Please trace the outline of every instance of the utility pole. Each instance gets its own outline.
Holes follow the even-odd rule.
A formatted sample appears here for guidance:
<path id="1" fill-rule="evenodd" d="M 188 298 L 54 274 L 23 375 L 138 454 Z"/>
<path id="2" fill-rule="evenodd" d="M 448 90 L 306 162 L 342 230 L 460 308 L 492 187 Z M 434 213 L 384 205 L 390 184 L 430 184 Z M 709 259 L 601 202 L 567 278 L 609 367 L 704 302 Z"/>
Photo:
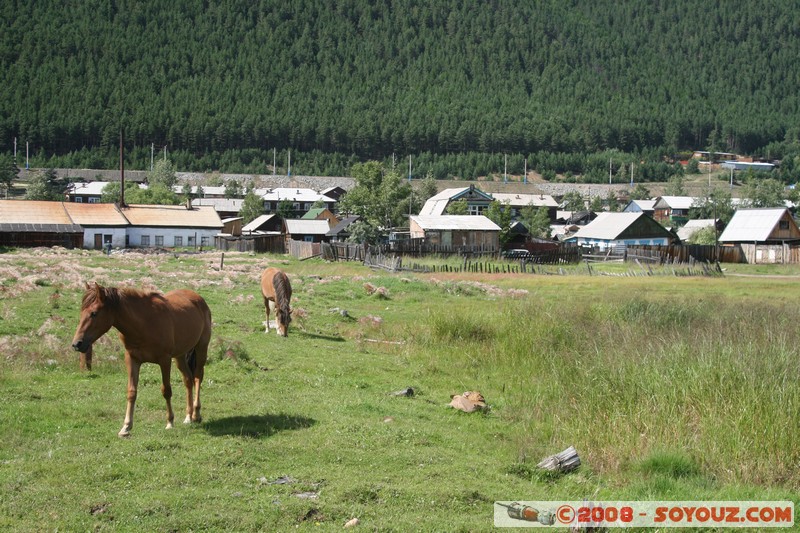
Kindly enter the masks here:
<path id="1" fill-rule="evenodd" d="M 124 196 L 125 189 L 124 172 L 124 129 L 120 128 L 120 133 L 119 157 L 120 169 L 120 192 L 119 205 L 121 208 L 126 206 Z"/>
<path id="2" fill-rule="evenodd" d="M 17 161 L 17 137 L 14 137 L 14 163 L 16 167 Z"/>
<path id="3" fill-rule="evenodd" d="M 611 185 L 612 181 L 612 160 L 610 157 L 609 162 L 609 185 Z"/>
<path id="4" fill-rule="evenodd" d="M 409 162 L 408 179 L 410 183 L 412 179 L 412 170 L 411 155 L 409 155 Z"/>
<path id="5" fill-rule="evenodd" d="M 524 159 L 524 166 L 523 179 L 523 183 L 527 184 L 527 155 Z"/>
<path id="6" fill-rule="evenodd" d="M 29 169 L 29 141 L 26 141 L 26 170 Z"/>
<path id="7" fill-rule="evenodd" d="M 151 143 L 151 155 L 150 170 L 152 171 L 154 167 L 154 143 Z"/>
<path id="8" fill-rule="evenodd" d="M 287 158 L 287 176 L 290 177 L 291 175 L 291 152 L 292 151 L 288 150 Z"/>
<path id="9" fill-rule="evenodd" d="M 504 183 L 507 183 L 507 154 L 505 154 L 504 157 Z"/>
<path id="10" fill-rule="evenodd" d="M 274 178 L 276 171 L 276 148 L 273 148 L 273 170 L 272 174 Z"/>
<path id="11" fill-rule="evenodd" d="M 167 146 L 165 145 L 163 149 L 163 154 L 164 154 L 163 158 L 165 162 L 167 159 Z"/>

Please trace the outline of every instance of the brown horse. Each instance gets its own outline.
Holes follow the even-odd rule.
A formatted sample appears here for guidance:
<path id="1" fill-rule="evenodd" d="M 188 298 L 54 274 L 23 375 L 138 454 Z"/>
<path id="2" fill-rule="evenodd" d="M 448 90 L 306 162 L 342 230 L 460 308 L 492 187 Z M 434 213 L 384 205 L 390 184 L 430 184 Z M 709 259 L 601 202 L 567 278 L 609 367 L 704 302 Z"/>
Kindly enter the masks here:
<path id="1" fill-rule="evenodd" d="M 278 269 L 270 267 L 263 271 L 261 278 L 261 290 L 266 310 L 266 326 L 265 333 L 269 331 L 269 318 L 271 309 L 275 312 L 276 318 L 277 333 L 285 338 L 288 334 L 288 327 L 291 320 L 291 315 L 290 302 L 292 291 L 290 283 L 288 278 L 284 272 Z"/>
<path id="2" fill-rule="evenodd" d="M 187 391 L 185 423 L 201 421 L 200 391 L 211 333 L 211 312 L 201 296 L 190 290 L 175 290 L 163 295 L 129 288 L 103 287 L 96 283 L 87 285 L 82 301 L 80 321 L 71 346 L 81 353 L 91 353 L 92 344 L 112 327 L 117 329 L 125 350 L 125 361 L 128 373 L 127 402 L 125 419 L 118 436 L 129 437 L 132 426 L 141 363 L 154 363 L 160 365 L 162 378 L 161 390 L 167 406 L 167 429 L 172 428 L 174 415 L 171 405 L 172 390 L 170 384 L 171 359 L 174 358 Z"/>

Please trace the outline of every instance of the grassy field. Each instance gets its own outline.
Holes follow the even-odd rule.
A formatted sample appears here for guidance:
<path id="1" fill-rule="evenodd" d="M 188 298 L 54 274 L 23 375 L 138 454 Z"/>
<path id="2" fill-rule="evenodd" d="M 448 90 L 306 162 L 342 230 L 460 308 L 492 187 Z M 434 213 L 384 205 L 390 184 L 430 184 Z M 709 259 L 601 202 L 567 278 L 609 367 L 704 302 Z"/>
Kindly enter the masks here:
<path id="1" fill-rule="evenodd" d="M 359 518 L 359 529 L 387 531 L 491 531 L 494 500 L 800 500 L 800 358 L 798 271 L 787 267 L 729 267 L 721 277 L 650 277 L 590 276 L 576 267 L 566 275 L 518 274 L 395 274 L 371 271 L 360 265 L 291 260 L 286 257 L 225 253 L 191 254 L 102 254 L 97 252 L 40 249 L 0 253 L 0 529 L 20 531 L 149 531 L 341 529 L 349 519 Z M 132 437 L 117 438 L 124 414 L 126 380 L 121 345 L 113 330 L 95 344 L 93 371 L 81 372 L 70 344 L 78 319 L 82 288 L 86 282 L 162 290 L 189 287 L 204 295 L 213 313 L 214 331 L 203 390 L 203 423 L 166 430 L 158 367 L 143 366 Z M 258 275 L 268 265 L 285 269 L 293 283 L 295 317 L 287 339 L 264 333 Z M 573 444 L 584 463 L 577 471 L 563 476 L 542 475 L 535 464 Z M 489 412 L 468 414 L 447 407 L 452 394 L 480 390 L 490 406 Z M 182 388 L 176 369 L 172 377 L 177 421 L 183 419 Z M 413 397 L 395 396 L 393 392 L 413 387 Z"/>

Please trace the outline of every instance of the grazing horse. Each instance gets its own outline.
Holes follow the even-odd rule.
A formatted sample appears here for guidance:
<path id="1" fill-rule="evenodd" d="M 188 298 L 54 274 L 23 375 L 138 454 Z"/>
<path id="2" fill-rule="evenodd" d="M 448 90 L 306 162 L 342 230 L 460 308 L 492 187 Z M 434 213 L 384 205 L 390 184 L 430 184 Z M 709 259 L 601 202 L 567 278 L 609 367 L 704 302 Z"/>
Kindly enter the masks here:
<path id="1" fill-rule="evenodd" d="M 167 430 L 173 426 L 174 415 L 171 405 L 172 390 L 170 384 L 171 359 L 174 358 L 187 391 L 185 423 L 201 421 L 200 387 L 203 380 L 211 331 L 211 312 L 201 296 L 190 290 L 176 290 L 163 294 L 127 288 L 105 287 L 88 283 L 82 300 L 80 320 L 71 346 L 82 354 L 91 353 L 93 343 L 112 327 L 117 329 L 125 350 L 125 361 L 128 373 L 127 404 L 123 426 L 119 433 L 120 438 L 129 436 L 132 426 L 141 363 L 154 363 L 160 365 L 162 378 L 161 391 L 167 406 Z"/>
<path id="2" fill-rule="evenodd" d="M 266 326 L 265 333 L 269 331 L 269 318 L 271 308 L 275 313 L 276 317 L 277 333 L 285 338 L 288 334 L 288 327 L 291 320 L 291 315 L 290 302 L 292 291 L 290 283 L 288 278 L 284 272 L 278 269 L 270 267 L 263 271 L 261 278 L 261 290 L 266 310 Z"/>

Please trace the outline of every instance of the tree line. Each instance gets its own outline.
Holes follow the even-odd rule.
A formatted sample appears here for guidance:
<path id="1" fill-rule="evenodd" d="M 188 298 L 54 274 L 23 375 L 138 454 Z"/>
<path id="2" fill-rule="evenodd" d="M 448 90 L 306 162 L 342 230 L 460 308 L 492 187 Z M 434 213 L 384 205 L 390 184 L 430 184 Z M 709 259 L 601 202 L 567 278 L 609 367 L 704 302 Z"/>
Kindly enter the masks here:
<path id="1" fill-rule="evenodd" d="M 87 0 L 79 3 L 5 2 L 0 7 L 5 26 L 0 39 L 0 149 L 8 154 L 16 137 L 20 151 L 28 143 L 43 167 L 57 157 L 88 167 L 114 167 L 120 131 L 124 129 L 132 168 L 148 168 L 152 146 L 169 148 L 171 160 L 182 170 L 272 171 L 272 151 L 303 153 L 304 174 L 344 174 L 357 162 L 414 156 L 422 175 L 467 178 L 505 170 L 496 158 L 512 154 L 514 173 L 522 173 L 522 159 L 531 157 L 528 168 L 600 181 L 608 176 L 608 160 L 592 163 L 592 155 L 614 150 L 622 154 L 611 174 L 619 177 L 624 158 L 649 164 L 656 179 L 667 180 L 672 173 L 660 164 L 680 150 L 702 148 L 774 158 L 800 137 L 800 96 L 795 89 L 800 78 L 800 10 L 795 2 L 648 1 L 606 2 L 547 0 L 534 2 L 492 1 L 346 0 L 339 2 L 236 0 L 220 3 L 185 0 L 147 0 L 140 2 Z"/>

